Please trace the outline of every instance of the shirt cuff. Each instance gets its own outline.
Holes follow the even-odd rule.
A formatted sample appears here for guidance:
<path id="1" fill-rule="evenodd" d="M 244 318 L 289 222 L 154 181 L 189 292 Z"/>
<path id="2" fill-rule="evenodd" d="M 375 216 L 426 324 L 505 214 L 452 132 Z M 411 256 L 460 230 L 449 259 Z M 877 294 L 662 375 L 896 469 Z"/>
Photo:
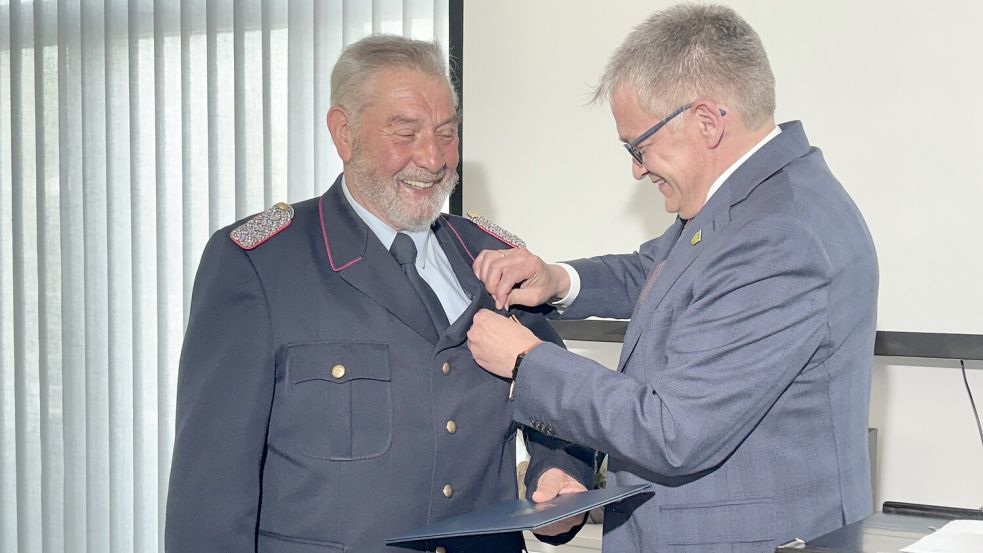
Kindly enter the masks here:
<path id="1" fill-rule="evenodd" d="M 550 305 L 554 307 L 561 313 L 571 305 L 575 301 L 579 294 L 581 289 L 581 280 L 576 270 L 571 266 L 565 263 L 554 263 L 553 265 L 563 268 L 567 273 L 569 278 L 570 284 L 568 292 L 563 298 L 550 302 Z"/>

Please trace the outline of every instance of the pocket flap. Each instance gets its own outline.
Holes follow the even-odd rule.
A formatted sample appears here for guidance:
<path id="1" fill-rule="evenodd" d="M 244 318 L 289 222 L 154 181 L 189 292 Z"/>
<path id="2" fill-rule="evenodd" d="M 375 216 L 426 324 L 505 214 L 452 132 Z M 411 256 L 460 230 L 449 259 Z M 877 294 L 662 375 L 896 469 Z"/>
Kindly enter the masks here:
<path id="1" fill-rule="evenodd" d="M 320 380 L 337 383 L 343 383 L 353 380 L 366 379 L 384 381 L 390 381 L 391 377 L 388 348 L 388 344 L 356 341 L 344 342 L 321 342 L 298 344 L 288 346 L 286 364 L 290 382 L 294 384 L 311 380 Z"/>
<path id="2" fill-rule="evenodd" d="M 748 498 L 711 503 L 664 505 L 660 507 L 662 522 L 672 531 L 666 542 L 672 545 L 693 545 L 719 543 L 744 543 L 773 541 L 775 532 L 774 523 L 773 502 L 771 498 Z"/>

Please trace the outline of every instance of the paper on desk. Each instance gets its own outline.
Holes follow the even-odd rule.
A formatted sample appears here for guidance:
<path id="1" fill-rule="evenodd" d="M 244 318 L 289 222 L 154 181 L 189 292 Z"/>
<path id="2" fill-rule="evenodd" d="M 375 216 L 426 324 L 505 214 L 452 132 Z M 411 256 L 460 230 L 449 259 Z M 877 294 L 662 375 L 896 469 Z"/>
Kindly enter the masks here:
<path id="1" fill-rule="evenodd" d="M 983 520 L 955 520 L 948 523 L 934 533 L 927 535 L 913 544 L 900 550 L 905 553 L 978 553 L 983 551 Z"/>

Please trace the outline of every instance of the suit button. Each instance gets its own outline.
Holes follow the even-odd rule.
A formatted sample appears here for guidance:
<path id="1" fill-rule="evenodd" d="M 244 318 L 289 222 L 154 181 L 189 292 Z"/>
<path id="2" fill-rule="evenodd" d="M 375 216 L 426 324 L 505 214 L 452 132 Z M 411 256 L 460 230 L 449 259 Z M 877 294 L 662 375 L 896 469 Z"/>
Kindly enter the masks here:
<path id="1" fill-rule="evenodd" d="M 442 490 L 443 494 L 446 498 L 451 498 L 454 492 L 453 487 L 449 484 L 445 484 Z"/>
<path id="2" fill-rule="evenodd" d="M 441 370 L 444 375 L 448 375 L 450 371 L 450 365 L 448 362 L 444 362 L 441 367 Z"/>
<path id="3" fill-rule="evenodd" d="M 337 364 L 331 369 L 331 373 L 334 378 L 339 379 L 343 378 L 346 373 L 346 369 L 342 364 Z"/>
<path id="4" fill-rule="evenodd" d="M 435 553 L 447 553 L 447 551 L 446 547 L 442 546 L 438 546 L 435 550 Z"/>
<path id="5" fill-rule="evenodd" d="M 456 422 L 453 420 L 449 420 L 446 424 L 446 429 L 448 433 L 453 434 L 456 432 L 457 428 Z"/>

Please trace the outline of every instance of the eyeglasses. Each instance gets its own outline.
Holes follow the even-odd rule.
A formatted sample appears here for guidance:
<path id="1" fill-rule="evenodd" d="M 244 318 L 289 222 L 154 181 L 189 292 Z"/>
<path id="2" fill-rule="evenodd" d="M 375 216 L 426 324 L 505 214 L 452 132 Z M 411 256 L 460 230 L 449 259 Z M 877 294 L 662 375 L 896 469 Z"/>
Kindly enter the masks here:
<path id="1" fill-rule="evenodd" d="M 644 165 L 642 152 L 638 148 L 639 145 L 653 135 L 675 117 L 692 107 L 692 103 L 680 107 L 667 116 L 635 139 L 623 145 L 637 164 Z M 725 116 L 727 112 L 723 109 L 719 109 L 721 116 Z"/>
<path id="2" fill-rule="evenodd" d="M 638 148 L 639 145 L 653 135 L 670 121 L 677 116 L 690 108 L 693 104 L 687 104 L 677 109 L 635 139 L 628 143 L 624 144 L 625 148 L 638 165 L 643 165 L 643 157 L 642 152 Z"/>

